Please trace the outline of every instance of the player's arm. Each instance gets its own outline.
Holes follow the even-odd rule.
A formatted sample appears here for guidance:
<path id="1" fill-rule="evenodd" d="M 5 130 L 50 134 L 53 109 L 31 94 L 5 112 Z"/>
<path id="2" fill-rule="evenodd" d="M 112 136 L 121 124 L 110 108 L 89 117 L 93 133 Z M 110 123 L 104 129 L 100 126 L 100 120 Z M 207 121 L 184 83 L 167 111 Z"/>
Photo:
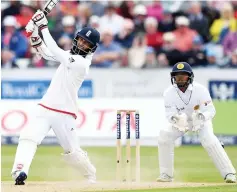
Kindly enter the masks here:
<path id="1" fill-rule="evenodd" d="M 212 101 L 212 99 L 209 92 L 206 88 L 202 88 L 200 95 L 201 99 L 200 109 L 200 113 L 202 113 L 204 117 L 205 121 L 208 120 L 212 119 L 215 116 L 216 112 L 214 105 Z"/>
<path id="2" fill-rule="evenodd" d="M 56 61 L 59 62 L 56 58 L 47 47 L 43 41 L 40 37 L 36 38 L 31 38 L 30 41 L 32 46 L 36 51 L 39 55 L 41 55 L 44 59 L 52 61 Z"/>
<path id="3" fill-rule="evenodd" d="M 172 98 L 165 92 L 163 96 L 164 96 L 164 102 L 165 112 L 167 120 L 171 123 L 174 123 L 174 117 L 177 113 L 177 109 L 176 108 L 172 103 Z"/>
<path id="4" fill-rule="evenodd" d="M 165 112 L 167 120 L 172 124 L 172 126 L 181 132 L 186 132 L 188 129 L 187 115 L 184 113 L 179 113 L 176 107 L 173 103 L 173 97 L 165 93 L 164 96 Z"/>
<path id="5" fill-rule="evenodd" d="M 198 107 L 196 108 L 192 114 L 193 127 L 193 131 L 198 131 L 203 128 L 205 122 L 212 119 L 215 115 L 216 111 L 211 98 L 208 90 L 204 87 L 200 89 L 198 94 L 200 95 L 200 103 Z"/>
<path id="6" fill-rule="evenodd" d="M 35 26 L 32 20 L 30 20 L 26 26 L 26 32 L 28 33 L 32 33 L 32 35 L 30 37 L 30 43 L 32 47 L 36 50 L 37 54 L 44 58 L 44 59 L 54 61 L 59 61 L 56 58 L 49 50 L 42 39 L 41 38 L 38 33 L 38 27 Z"/>
<path id="7" fill-rule="evenodd" d="M 68 61 L 68 52 L 65 51 L 60 48 L 54 40 L 51 35 L 49 31 L 47 26 L 48 22 L 47 19 L 44 14 L 41 10 L 39 10 L 33 15 L 32 19 L 35 24 L 39 29 L 41 32 L 43 36 L 44 41 L 48 49 L 57 59 L 59 61 L 62 63 L 67 63 Z"/>

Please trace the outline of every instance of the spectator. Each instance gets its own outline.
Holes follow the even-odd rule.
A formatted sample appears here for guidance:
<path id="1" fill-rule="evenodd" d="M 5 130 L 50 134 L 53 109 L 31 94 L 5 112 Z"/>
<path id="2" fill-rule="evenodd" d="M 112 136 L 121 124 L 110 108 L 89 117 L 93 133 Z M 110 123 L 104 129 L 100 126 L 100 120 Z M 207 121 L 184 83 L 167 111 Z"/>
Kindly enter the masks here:
<path id="1" fill-rule="evenodd" d="M 205 2 L 202 2 L 205 6 L 202 7 L 202 13 L 206 16 L 208 20 L 209 28 L 211 28 L 209 27 L 213 24 L 214 20 L 218 19 L 220 18 L 220 14 L 219 10 L 215 8 L 211 5 L 210 6 L 209 1 Z M 210 30 L 209 30 L 209 34 L 210 34 Z M 210 37 L 211 39 L 211 34 Z"/>
<path id="2" fill-rule="evenodd" d="M 49 65 L 46 65 L 50 63 L 50 62 L 43 59 L 41 55 L 37 52 L 35 48 L 31 47 L 30 50 L 30 51 L 32 55 L 31 62 L 29 66 L 27 67 L 32 68 L 38 68 L 49 67 Z"/>
<path id="3" fill-rule="evenodd" d="M 206 54 L 205 51 L 203 47 L 203 42 L 202 38 L 198 35 L 199 36 L 195 36 L 193 40 L 193 45 L 191 50 L 186 53 L 185 53 L 187 57 L 187 62 L 193 67 L 204 66 L 208 65 L 207 64 Z"/>
<path id="4" fill-rule="evenodd" d="M 188 18 L 183 16 L 180 16 L 175 19 L 177 28 L 174 32 L 175 38 L 176 36 L 175 45 L 176 49 L 177 49 L 184 52 L 189 51 L 192 47 L 193 39 L 197 34 L 197 32 L 189 28 L 189 23 L 190 25 Z"/>
<path id="5" fill-rule="evenodd" d="M 100 18 L 98 16 L 94 15 L 90 17 L 89 21 L 89 25 L 94 28 L 98 30 L 99 30 L 100 26 Z"/>
<path id="6" fill-rule="evenodd" d="M 233 51 L 236 49 L 237 49 L 237 32 L 229 32 L 226 36 L 223 41 L 223 45 L 224 51 L 225 56 L 231 56 Z"/>
<path id="7" fill-rule="evenodd" d="M 32 17 L 34 15 L 35 11 L 30 5 L 30 2 L 24 2 L 21 6 L 20 10 L 20 14 L 16 15 L 16 19 L 18 23 L 22 30 L 23 29 L 24 31 L 24 28 Z"/>
<path id="8" fill-rule="evenodd" d="M 180 51 L 175 48 L 175 37 L 173 33 L 171 32 L 166 32 L 168 33 L 164 33 L 163 38 L 163 42 L 164 42 L 161 50 L 158 52 L 157 57 L 158 63 L 160 67 L 163 67 L 172 66 L 176 63 L 180 61 L 184 61 L 184 54 L 180 52 Z"/>
<path id="9" fill-rule="evenodd" d="M 223 10 L 221 9 L 226 5 L 224 4 L 230 0 L 224 1 L 210 0 L 208 1 L 207 2 L 208 6 L 212 7 L 217 10 L 219 11 Z"/>
<path id="10" fill-rule="evenodd" d="M 146 55 L 145 62 L 142 68 L 157 68 L 158 66 L 157 59 L 156 61 L 156 56 L 154 48 L 150 47 L 147 47 L 146 50 Z"/>
<path id="11" fill-rule="evenodd" d="M 44 7 L 45 3 L 46 2 L 42 2 L 41 0 L 38 0 L 34 1 L 30 1 L 31 6 L 36 10 L 41 9 Z"/>
<path id="12" fill-rule="evenodd" d="M 120 32 L 122 28 L 124 19 L 115 12 L 115 7 L 112 5 L 110 5 L 106 7 L 105 15 L 101 17 L 100 24 L 102 30 L 106 28 L 110 28 L 112 31 L 114 35 Z"/>
<path id="13" fill-rule="evenodd" d="M 67 15 L 69 16 L 64 16 L 62 20 L 63 30 L 62 34 L 58 41 L 59 46 L 63 48 L 64 50 L 68 50 L 71 49 L 72 41 L 74 39 L 75 35 L 75 18 L 73 16 Z"/>
<path id="14" fill-rule="evenodd" d="M 190 1 L 182 0 L 177 1 L 173 0 L 168 0 L 170 1 L 162 1 L 162 4 L 164 9 L 168 9 L 173 13 L 175 13 L 180 11 L 184 12 L 182 11 L 186 10 L 186 7 L 189 2 Z"/>
<path id="15" fill-rule="evenodd" d="M 92 66 L 97 67 L 115 67 L 119 61 L 121 66 L 129 66 L 135 68 L 148 68 L 174 66 L 172 65 L 179 61 L 188 61 L 193 67 L 197 66 L 230 67 L 236 67 L 237 31 L 237 3 L 228 1 L 189 2 L 184 0 L 180 1 L 170 1 L 168 2 L 156 0 L 148 2 L 142 1 L 138 3 L 133 1 L 111 2 L 107 1 L 101 2 L 97 0 L 88 1 L 82 0 L 80 1 L 63 1 L 47 16 L 49 29 L 52 35 L 61 47 L 65 49 L 70 48 L 75 32 L 85 26 L 89 25 L 97 29 L 102 33 L 106 29 L 110 28 L 113 35 L 111 43 L 107 43 L 112 36 L 108 34 L 108 39 L 101 42 L 102 50 L 100 54 L 95 53 L 96 58 Z M 44 60 L 38 60 L 32 56 L 28 43 L 24 37 L 25 33 L 24 27 L 34 13 L 34 9 L 43 8 L 44 3 L 41 1 L 31 1 L 25 2 L 9 0 L 2 8 L 2 63 L 2 67 L 11 67 L 26 66 L 29 58 L 34 62 L 29 66 L 42 67 L 56 66 L 45 62 Z M 20 25 L 13 28 L 11 23 L 5 26 L 3 20 L 13 14 Z M 71 15 L 71 24 L 65 24 L 63 17 Z M 14 32 L 10 33 L 7 28 L 12 28 Z M 154 61 L 154 51 L 157 55 Z M 15 35 L 18 39 L 15 43 Z M 24 49 L 18 49 L 21 45 Z M 118 60 L 113 59 L 115 55 Z M 106 51 L 110 49 L 112 53 Z"/>
<path id="16" fill-rule="evenodd" d="M 144 22 L 147 15 L 147 11 L 145 6 L 141 4 L 139 4 L 135 6 L 133 12 L 134 16 L 135 30 L 135 34 L 141 33 L 145 33 Z"/>
<path id="17" fill-rule="evenodd" d="M 96 0 L 91 0 L 93 1 L 86 1 L 88 5 L 91 12 L 91 15 L 95 15 L 96 16 L 101 17 L 103 16 L 105 12 L 105 8 L 104 4 L 100 1 Z"/>
<path id="18" fill-rule="evenodd" d="M 232 4 L 234 8 L 234 16 L 236 20 L 237 18 L 237 1 L 232 1 Z"/>
<path id="19" fill-rule="evenodd" d="M 215 57 L 216 63 L 218 66 L 222 66 L 226 64 L 226 59 L 224 57 L 224 53 L 223 46 L 219 44 L 209 43 L 210 44 L 206 44 L 205 43 L 204 48 L 206 52 L 206 56 L 209 52 L 210 54 L 210 55 Z M 209 66 L 208 64 L 207 68 Z"/>
<path id="20" fill-rule="evenodd" d="M 127 49 L 131 47 L 133 42 L 134 36 L 134 31 L 133 33 L 134 28 L 134 24 L 132 20 L 128 19 L 125 19 L 124 22 L 124 24 L 122 29 L 119 34 L 115 35 L 115 42 L 116 42 L 121 45 L 124 49 Z"/>
<path id="21" fill-rule="evenodd" d="M 3 21 L 5 17 L 11 15 L 11 16 L 15 16 L 20 14 L 20 6 L 21 6 L 19 1 L 12 0 L 8 3 L 10 3 L 10 6 L 2 11 L 2 14 L 1 21 Z"/>
<path id="22" fill-rule="evenodd" d="M 70 15 L 74 16 L 75 18 L 78 14 L 78 2 L 76 1 L 64 1 L 60 2 L 60 10 L 63 16 Z"/>
<path id="23" fill-rule="evenodd" d="M 158 20 L 156 21 L 161 21 L 161 20 L 163 16 L 162 13 L 163 15 L 163 10 L 162 6 L 160 2 L 160 0 L 153 0 L 152 4 L 148 6 L 147 7 L 147 16 L 156 18 Z"/>
<path id="24" fill-rule="evenodd" d="M 216 19 L 213 23 L 210 29 L 210 33 L 212 36 L 212 41 L 216 43 L 222 43 L 223 40 L 225 36 L 228 32 L 229 31 L 236 32 L 237 30 L 237 23 L 233 15 L 233 9 L 230 3 L 226 3 L 221 11 L 221 17 L 220 19 Z"/>
<path id="25" fill-rule="evenodd" d="M 88 4 L 84 3 L 80 3 L 78 6 L 77 24 L 76 28 L 78 29 L 82 29 L 82 28 L 87 26 L 89 22 L 89 19 L 91 15 L 91 12 L 89 7 Z"/>
<path id="26" fill-rule="evenodd" d="M 114 66 L 112 65 L 116 65 L 116 60 L 117 62 L 120 58 L 121 60 L 121 48 L 118 44 L 113 41 L 113 32 L 109 29 L 106 28 L 102 31 L 101 36 L 101 40 L 102 42 L 95 53 L 92 62 L 92 67 L 105 68 L 109 68 Z"/>
<path id="27" fill-rule="evenodd" d="M 234 50 L 231 56 L 231 59 L 228 65 L 228 67 L 235 68 L 237 68 L 237 49 L 235 49 L 235 52 Z"/>
<path id="28" fill-rule="evenodd" d="M 97 0 L 93 0 L 89 2 L 89 6 L 91 13 L 91 15 L 99 16 L 100 17 L 104 15 L 105 9 L 104 5 L 102 4 L 103 3 Z"/>
<path id="29" fill-rule="evenodd" d="M 133 19 L 133 11 L 132 13 L 134 6 L 134 1 L 123 1 L 118 9 L 118 14 L 125 18 L 132 19 Z"/>
<path id="30" fill-rule="evenodd" d="M 208 51 L 207 49 L 207 55 L 208 67 L 217 67 L 217 63 L 216 54 L 213 50 L 209 49 Z"/>
<path id="31" fill-rule="evenodd" d="M 128 66 L 131 68 L 142 68 L 144 66 L 146 59 L 146 51 L 147 47 L 146 43 L 146 39 L 145 39 L 143 34 L 138 34 L 135 38 L 133 42 L 133 43 L 132 47 L 128 50 Z"/>
<path id="32" fill-rule="evenodd" d="M 62 16 L 58 11 L 57 9 L 52 9 L 50 13 L 47 15 L 48 23 L 48 27 L 50 31 L 52 36 L 53 36 L 57 42 L 60 37 L 63 30 L 62 21 Z"/>
<path id="33" fill-rule="evenodd" d="M 175 30 L 175 26 L 172 14 L 170 11 L 166 10 L 164 10 L 163 15 L 163 19 L 159 22 L 158 29 L 161 32 L 166 33 L 164 32 L 169 32 Z"/>
<path id="34" fill-rule="evenodd" d="M 158 25 L 158 21 L 153 17 L 147 17 L 144 24 L 145 26 L 146 35 L 145 37 L 147 40 L 147 45 L 153 47 L 157 51 L 161 48 L 163 41 L 162 36 L 163 34 L 161 32 L 157 31 Z"/>
<path id="35" fill-rule="evenodd" d="M 16 65 L 16 61 L 18 58 L 22 58 L 26 55 L 28 48 L 28 43 L 26 37 L 24 36 L 19 32 L 18 32 L 16 28 L 18 24 L 14 16 L 6 16 L 4 20 L 3 19 L 4 31 L 2 32 L 1 41 L 1 46 L 2 50 L 1 54 L 2 64 L 2 68 L 8 68 L 17 67 Z"/>
<path id="36" fill-rule="evenodd" d="M 208 20 L 205 15 L 201 12 L 201 6 L 200 2 L 193 2 L 191 3 L 190 12 L 190 17 L 189 15 L 190 23 L 190 28 L 197 31 L 201 36 L 205 43 L 209 41 L 210 40 L 209 33 L 209 27 Z"/>

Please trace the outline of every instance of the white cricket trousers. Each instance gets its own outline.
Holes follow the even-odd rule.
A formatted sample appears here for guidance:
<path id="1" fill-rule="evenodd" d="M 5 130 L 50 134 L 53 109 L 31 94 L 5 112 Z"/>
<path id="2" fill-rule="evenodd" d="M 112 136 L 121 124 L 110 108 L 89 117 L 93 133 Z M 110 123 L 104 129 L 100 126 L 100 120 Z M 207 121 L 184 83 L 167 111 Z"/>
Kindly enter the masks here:
<path id="1" fill-rule="evenodd" d="M 79 146 L 78 138 L 76 132 L 76 120 L 70 115 L 64 114 L 49 110 L 37 104 L 34 117 L 30 120 L 29 125 L 21 132 L 13 166 L 12 173 L 19 170 L 24 171 L 28 176 L 29 169 L 37 148 L 37 145 L 40 145 L 42 141 L 50 130 L 52 128 L 57 138 L 59 143 L 62 147 L 64 149 L 64 153 L 68 153 L 72 152 L 76 150 L 81 150 Z"/>
<path id="2" fill-rule="evenodd" d="M 234 175 L 236 172 L 227 154 L 226 153 L 217 137 L 214 135 L 213 130 L 212 121 L 208 121 L 204 123 L 204 127 L 198 132 L 199 139 L 202 145 L 207 152 L 210 157 L 219 171 L 222 177 L 225 178 L 227 174 L 233 173 Z M 158 144 L 159 162 L 160 174 L 164 173 L 172 177 L 174 176 L 174 150 L 175 140 L 179 138 L 184 135 L 184 133 L 179 131 L 176 129 L 170 124 L 169 126 L 161 130 L 158 139 Z M 187 154 L 187 156 L 189 155 L 191 154 Z M 190 129 L 191 131 L 191 126 Z"/>

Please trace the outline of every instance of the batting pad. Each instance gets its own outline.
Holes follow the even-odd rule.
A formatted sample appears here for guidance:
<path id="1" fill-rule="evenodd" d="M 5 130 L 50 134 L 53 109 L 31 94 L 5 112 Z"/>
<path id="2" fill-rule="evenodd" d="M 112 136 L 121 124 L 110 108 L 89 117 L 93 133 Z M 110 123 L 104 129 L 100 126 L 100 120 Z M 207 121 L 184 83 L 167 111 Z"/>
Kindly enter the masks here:
<path id="1" fill-rule="evenodd" d="M 159 161 L 160 175 L 164 173 L 171 177 L 173 177 L 174 167 L 174 144 L 175 144 L 172 138 L 172 133 L 161 130 L 160 133 L 158 140 L 158 147 Z"/>
<path id="2" fill-rule="evenodd" d="M 209 137 L 209 140 L 205 139 L 202 142 L 201 140 L 202 145 L 205 149 L 213 161 L 215 165 L 220 172 L 223 178 L 225 179 L 226 175 L 230 173 L 236 173 L 236 171 L 233 166 L 227 154 L 223 148 L 221 144 L 215 135 L 214 134 L 211 140 Z"/>
<path id="3" fill-rule="evenodd" d="M 85 152 L 81 150 L 77 150 L 71 153 L 66 154 L 62 154 L 64 160 L 69 164 L 80 171 L 85 177 L 94 177 L 95 179 L 96 169 L 91 163 L 86 153 L 87 152 Z"/>
<path id="4" fill-rule="evenodd" d="M 37 143 L 30 140 L 26 140 L 22 139 L 23 140 L 20 140 L 18 145 L 15 157 L 14 165 L 13 166 L 12 173 L 14 173 L 16 171 L 23 171 L 28 175 L 29 170 L 34 156 L 37 149 Z"/>

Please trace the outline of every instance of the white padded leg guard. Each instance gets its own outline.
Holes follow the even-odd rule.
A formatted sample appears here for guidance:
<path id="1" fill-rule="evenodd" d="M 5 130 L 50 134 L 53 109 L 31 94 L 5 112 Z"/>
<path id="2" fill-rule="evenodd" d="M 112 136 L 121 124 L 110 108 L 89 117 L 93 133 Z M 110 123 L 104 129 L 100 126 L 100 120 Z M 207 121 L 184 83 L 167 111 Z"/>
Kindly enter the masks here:
<path id="1" fill-rule="evenodd" d="M 11 174 L 12 174 L 13 179 L 15 180 L 18 175 L 19 174 L 15 174 L 16 172 L 20 172 L 22 171 L 26 173 L 28 175 L 29 170 L 34 156 L 37 149 L 37 143 L 33 141 L 29 140 L 20 140 L 18 145 L 15 157 L 15 159 Z"/>
<path id="2" fill-rule="evenodd" d="M 170 124 L 166 129 L 161 130 L 158 139 L 158 144 L 159 162 L 160 174 L 161 176 L 164 174 L 168 175 L 171 178 L 173 178 L 174 174 L 174 152 L 175 142 L 177 138 L 181 137 L 184 133 L 180 132 L 172 127 Z"/>
<path id="3" fill-rule="evenodd" d="M 174 169 L 174 153 L 175 139 L 173 139 L 173 133 L 165 130 L 161 130 L 158 139 L 158 147 L 159 161 L 160 175 L 165 174 L 166 174 L 171 177 L 173 177 Z"/>
<path id="4" fill-rule="evenodd" d="M 91 163 L 87 155 L 87 153 L 80 149 L 71 153 L 65 154 L 61 154 L 63 155 L 63 159 L 69 164 L 77 169 L 82 173 L 84 177 L 88 178 L 91 182 L 95 182 L 96 180 L 96 169 Z"/>
<path id="5" fill-rule="evenodd" d="M 234 175 L 236 172 L 228 156 L 222 146 L 220 142 L 214 134 L 213 135 L 213 132 L 211 136 L 207 134 L 204 138 L 204 135 L 201 139 L 202 146 L 204 147 L 208 154 L 211 158 L 217 168 L 220 172 L 223 178 L 226 179 L 227 174 L 233 173 Z"/>

